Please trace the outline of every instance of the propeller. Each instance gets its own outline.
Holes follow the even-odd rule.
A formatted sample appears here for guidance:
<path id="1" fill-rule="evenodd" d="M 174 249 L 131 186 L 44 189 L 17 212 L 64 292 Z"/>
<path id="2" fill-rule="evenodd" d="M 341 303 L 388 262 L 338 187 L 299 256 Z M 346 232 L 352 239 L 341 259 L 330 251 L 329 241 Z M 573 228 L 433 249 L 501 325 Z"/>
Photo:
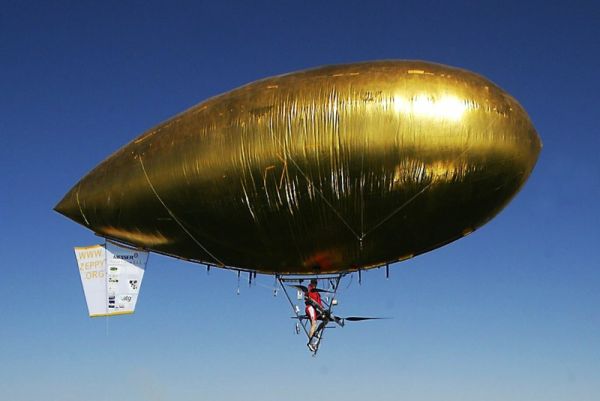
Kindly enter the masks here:
<path id="1" fill-rule="evenodd" d="M 343 318 L 345 321 L 352 321 L 350 322 L 359 321 L 374 320 L 378 320 L 391 319 L 387 317 L 365 317 L 355 316 L 352 316 Z"/>
<path id="2" fill-rule="evenodd" d="M 306 293 L 308 290 L 309 289 L 305 286 L 301 285 L 289 285 L 287 286 L 292 287 L 302 291 Z"/>
<path id="3" fill-rule="evenodd" d="M 293 287 L 306 293 L 308 292 L 308 288 L 306 286 L 300 285 L 290 285 L 288 286 Z M 312 290 L 321 293 L 335 293 L 332 291 L 323 289 L 315 288 Z"/>

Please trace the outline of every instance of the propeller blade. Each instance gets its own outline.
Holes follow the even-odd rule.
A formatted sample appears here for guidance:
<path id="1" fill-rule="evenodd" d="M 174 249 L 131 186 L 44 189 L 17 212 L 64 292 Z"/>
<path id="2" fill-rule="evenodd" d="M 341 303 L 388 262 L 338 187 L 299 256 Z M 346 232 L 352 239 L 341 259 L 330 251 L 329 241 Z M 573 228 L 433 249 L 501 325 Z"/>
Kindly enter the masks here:
<path id="1" fill-rule="evenodd" d="M 305 293 L 309 292 L 308 291 L 308 289 L 306 286 L 300 285 L 296 285 L 292 284 L 287 286 L 292 287 L 302 291 Z M 334 293 L 333 291 L 322 289 L 316 288 L 313 290 L 322 293 Z"/>
<path id="2" fill-rule="evenodd" d="M 292 287 L 302 291 L 305 293 L 308 292 L 308 288 L 306 286 L 298 285 L 289 285 L 287 286 Z"/>
<path id="3" fill-rule="evenodd" d="M 349 317 L 344 318 L 344 320 L 353 322 L 354 321 L 376 320 L 382 320 L 389 319 L 391 318 L 383 317 L 363 317 L 355 316 L 351 316 Z"/>

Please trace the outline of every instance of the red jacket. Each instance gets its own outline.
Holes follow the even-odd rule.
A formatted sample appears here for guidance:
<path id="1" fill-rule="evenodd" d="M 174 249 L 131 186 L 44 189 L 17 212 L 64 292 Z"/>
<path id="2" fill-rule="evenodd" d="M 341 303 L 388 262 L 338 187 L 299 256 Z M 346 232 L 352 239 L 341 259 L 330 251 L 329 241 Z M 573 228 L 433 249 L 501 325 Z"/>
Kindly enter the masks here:
<path id="1" fill-rule="evenodd" d="M 316 292 L 316 287 L 311 284 L 309 284 L 308 289 L 308 297 L 322 307 L 323 307 L 320 294 L 317 290 Z"/>

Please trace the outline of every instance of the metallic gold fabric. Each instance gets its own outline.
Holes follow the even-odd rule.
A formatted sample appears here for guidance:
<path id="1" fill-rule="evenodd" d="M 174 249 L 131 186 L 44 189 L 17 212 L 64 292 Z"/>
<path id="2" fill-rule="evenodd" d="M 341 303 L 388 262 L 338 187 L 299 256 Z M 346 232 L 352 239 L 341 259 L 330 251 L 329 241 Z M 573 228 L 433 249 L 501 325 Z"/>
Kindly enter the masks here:
<path id="1" fill-rule="evenodd" d="M 542 146 L 529 117 L 517 101 L 488 80 L 464 70 L 418 61 L 379 61 L 318 68 L 261 80 L 208 100 L 146 132 L 105 160 L 72 188 L 54 209 L 103 236 L 179 258 L 267 273 L 294 274 L 328 273 L 368 268 L 407 258 L 439 247 L 472 232 L 496 215 L 520 189 L 532 171 Z"/>

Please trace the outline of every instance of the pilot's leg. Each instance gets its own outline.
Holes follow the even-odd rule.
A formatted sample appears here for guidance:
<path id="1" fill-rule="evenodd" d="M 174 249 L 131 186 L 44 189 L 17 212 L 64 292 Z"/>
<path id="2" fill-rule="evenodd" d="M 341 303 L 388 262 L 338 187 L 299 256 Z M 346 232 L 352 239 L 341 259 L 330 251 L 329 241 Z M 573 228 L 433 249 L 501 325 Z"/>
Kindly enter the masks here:
<path id="1" fill-rule="evenodd" d="M 308 315 L 310 319 L 311 325 L 309 333 L 309 338 L 312 338 L 317 328 L 317 323 L 316 319 L 317 319 L 315 308 L 311 306 L 307 306 L 307 315 Z"/>
<path id="2" fill-rule="evenodd" d="M 325 321 L 322 321 L 319 325 L 317 329 L 316 328 L 316 332 L 319 338 L 325 325 Z M 316 327 L 316 323 L 315 321 L 315 325 Z"/>
<path id="3" fill-rule="evenodd" d="M 317 324 L 316 320 L 312 320 L 311 323 L 310 333 L 309 333 L 311 338 L 313 337 L 317 329 Z"/>

